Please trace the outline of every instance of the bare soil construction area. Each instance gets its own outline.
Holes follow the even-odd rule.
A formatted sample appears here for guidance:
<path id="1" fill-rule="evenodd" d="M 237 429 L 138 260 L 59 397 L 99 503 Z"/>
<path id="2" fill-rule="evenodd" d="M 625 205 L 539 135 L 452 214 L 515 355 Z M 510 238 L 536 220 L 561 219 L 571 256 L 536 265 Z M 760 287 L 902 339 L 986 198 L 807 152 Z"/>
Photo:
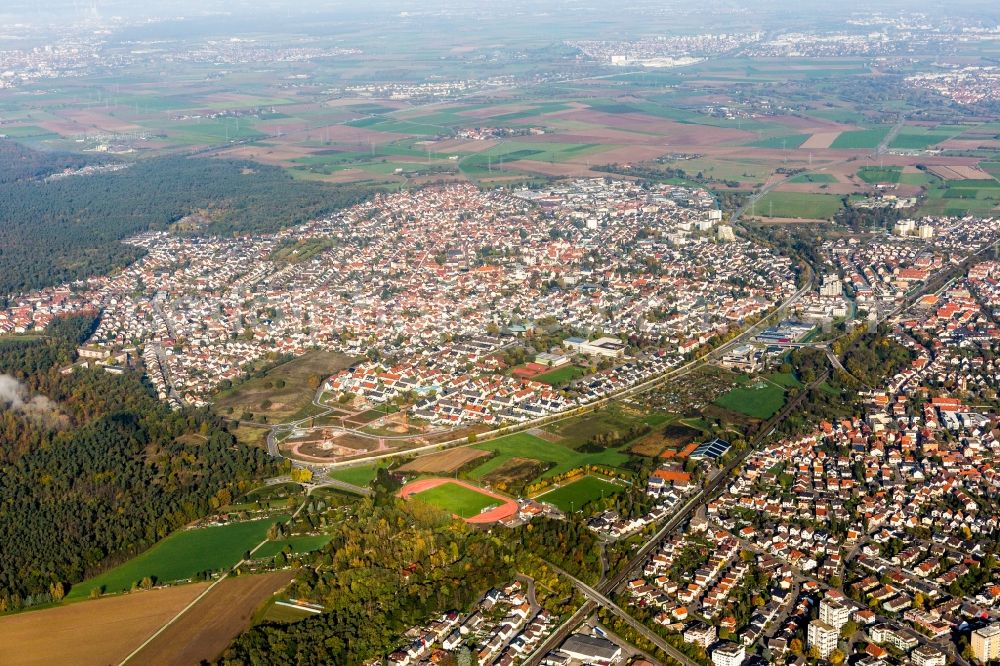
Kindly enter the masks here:
<path id="1" fill-rule="evenodd" d="M 8 666 L 64 664 L 79 666 L 117 664 L 207 587 L 208 583 L 198 583 L 79 602 L 38 611 L 21 613 L 0 619 L 0 663 Z M 187 663 L 198 663 L 196 658 Z"/>

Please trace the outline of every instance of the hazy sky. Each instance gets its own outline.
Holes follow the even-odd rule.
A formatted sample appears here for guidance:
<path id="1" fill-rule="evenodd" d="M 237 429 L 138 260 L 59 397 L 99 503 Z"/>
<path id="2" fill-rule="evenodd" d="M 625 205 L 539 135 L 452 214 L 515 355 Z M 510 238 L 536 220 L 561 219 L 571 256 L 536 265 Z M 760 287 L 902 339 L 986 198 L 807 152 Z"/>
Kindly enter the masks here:
<path id="1" fill-rule="evenodd" d="M 739 16 L 748 16 L 746 28 L 765 26 L 770 29 L 810 27 L 827 28 L 848 17 L 873 13 L 925 12 L 944 18 L 965 17 L 993 27 L 1000 23 L 1000 0 L 883 0 L 756 0 L 325 0 L 0 0 L 0 23 L 7 35 L 17 35 L 10 28 L 17 24 L 28 24 L 36 28 L 89 28 L 97 25 L 110 26 L 115 16 L 133 24 L 149 19 L 164 20 L 211 21 L 213 30 L 221 29 L 215 24 L 220 14 L 232 17 L 232 32 L 259 30 L 293 33 L 314 21 L 339 24 L 341 30 L 366 20 L 405 16 L 445 22 L 452 17 L 469 17 L 502 27 L 508 15 L 515 30 L 517 21 L 530 21 L 533 16 L 546 16 L 546 22 L 571 28 L 578 17 L 604 17 L 619 29 L 670 31 L 669 13 L 673 10 L 688 16 L 704 14 L 704 31 L 740 30 Z"/>

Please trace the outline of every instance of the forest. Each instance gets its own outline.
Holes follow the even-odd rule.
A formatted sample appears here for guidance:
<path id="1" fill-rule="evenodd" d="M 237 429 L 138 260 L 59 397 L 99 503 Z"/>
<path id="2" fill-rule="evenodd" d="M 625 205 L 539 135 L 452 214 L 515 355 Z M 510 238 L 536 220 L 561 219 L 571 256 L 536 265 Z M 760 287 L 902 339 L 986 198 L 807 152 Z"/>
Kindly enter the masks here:
<path id="1" fill-rule="evenodd" d="M 328 612 L 290 624 L 261 624 L 240 635 L 223 655 L 220 663 L 229 666 L 249 664 L 294 664 L 317 663 L 351 665 L 391 652 L 400 634 L 438 612 L 469 607 L 482 592 L 511 580 L 514 574 L 511 552 L 494 534 L 475 530 L 431 507 L 416 502 L 408 503 L 381 492 L 375 500 L 363 499 L 353 520 L 343 522 L 330 542 L 317 557 L 319 566 L 303 568 L 287 593 L 293 598 L 306 598 L 323 604 Z"/>
<path id="2" fill-rule="evenodd" d="M 0 184 L 10 183 L 25 180 L 37 180 L 68 169 L 78 169 L 90 165 L 111 163 L 111 160 L 103 156 L 77 154 L 66 152 L 40 152 L 12 141 L 0 140 Z"/>
<path id="3" fill-rule="evenodd" d="M 217 234 L 270 232 L 315 218 L 361 201 L 372 193 L 369 189 L 295 180 L 280 168 L 243 161 L 175 156 L 141 160 L 120 171 L 50 180 L 0 178 L 0 210 L 5 211 L 0 222 L 0 297 L 105 273 L 124 266 L 141 256 L 141 250 L 120 241 L 143 231 L 163 229 L 193 213 L 205 216 L 210 222 L 196 231 Z M 65 164 L 63 154 L 40 153 L 22 148 L 11 150 L 9 142 L 0 140 L 0 174 L 15 166 L 20 172 L 45 173 Z"/>
<path id="4" fill-rule="evenodd" d="M 1 372 L 22 378 L 21 389 L 33 408 L 0 405 L 0 562 L 0 612 L 58 599 L 75 583 L 131 557 L 183 525 L 209 512 L 214 497 L 242 494 L 259 478 L 280 472 L 263 450 L 239 446 L 218 420 L 206 412 L 174 412 L 157 400 L 138 372 L 115 375 L 82 367 L 67 375 L 60 373 L 67 347 L 93 325 L 85 317 L 55 322 L 53 337 L 16 344 L 7 341 L 0 348 Z"/>

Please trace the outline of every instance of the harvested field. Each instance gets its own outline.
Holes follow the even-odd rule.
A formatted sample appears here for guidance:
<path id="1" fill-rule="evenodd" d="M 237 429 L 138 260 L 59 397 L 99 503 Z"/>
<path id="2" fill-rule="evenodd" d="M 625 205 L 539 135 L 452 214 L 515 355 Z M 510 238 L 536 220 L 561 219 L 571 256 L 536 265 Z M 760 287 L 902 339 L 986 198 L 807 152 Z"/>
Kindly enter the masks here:
<path id="1" fill-rule="evenodd" d="M 120 132 L 142 130 L 141 126 L 130 122 L 121 120 L 112 116 L 92 110 L 68 110 L 61 113 L 62 117 L 80 124 L 99 128 L 105 131 L 112 132 Z"/>
<path id="2" fill-rule="evenodd" d="M 642 113 L 626 113 L 614 114 L 591 110 L 583 110 L 561 114 L 562 118 L 591 123 L 605 127 L 612 127 L 625 131 L 667 136 L 672 144 L 716 144 L 728 142 L 745 141 L 756 138 L 752 132 L 735 129 L 703 125 L 686 124 Z"/>
<path id="3" fill-rule="evenodd" d="M 858 189 L 858 185 L 847 183 L 786 183 L 776 187 L 774 191 L 787 192 L 813 193 L 836 194 L 841 195 L 855 193 Z"/>
<path id="4" fill-rule="evenodd" d="M 398 468 L 399 472 L 432 473 L 449 473 L 461 468 L 470 462 L 488 456 L 488 452 L 466 447 L 448 450 L 417 458 Z"/>
<path id="5" fill-rule="evenodd" d="M 1000 150 L 1000 141 L 987 139 L 952 139 L 937 144 L 938 147 L 944 150 Z"/>
<path id="6" fill-rule="evenodd" d="M 505 461 L 488 473 L 482 476 L 482 481 L 500 489 L 526 485 L 542 474 L 549 465 L 536 459 L 517 457 L 513 457 Z"/>
<path id="7" fill-rule="evenodd" d="M 139 652 L 130 662 L 147 666 L 186 666 L 216 659 L 236 635 L 250 627 L 253 612 L 276 592 L 286 586 L 295 575 L 295 571 L 282 571 L 273 573 L 225 579 L 178 620 Z"/>
<path id="8" fill-rule="evenodd" d="M 823 132 L 815 133 L 799 147 L 803 149 L 828 149 L 841 133 L 838 131 L 836 132 Z"/>
<path id="9" fill-rule="evenodd" d="M 948 165 L 936 165 L 927 167 L 929 172 L 945 180 L 992 180 L 993 178 L 989 173 L 976 166 Z"/>
<path id="10" fill-rule="evenodd" d="M 518 160 L 505 165 L 511 168 L 541 174 L 548 176 L 563 177 L 572 176 L 595 177 L 600 177 L 607 174 L 600 172 L 592 171 L 583 165 L 568 163 L 553 163 L 530 160 Z"/>
<path id="11" fill-rule="evenodd" d="M 655 159 L 669 151 L 669 147 L 653 145 L 633 145 L 613 148 L 588 155 L 587 159 L 590 164 L 605 163 L 605 164 L 642 162 Z M 583 160 L 578 157 L 574 157 L 569 161 L 578 163 Z"/>
<path id="12" fill-rule="evenodd" d="M 0 663 L 18 666 L 60 664 L 73 664 L 79 666 L 117 664 L 158 628 L 165 623 L 207 588 L 208 583 L 198 583 L 74 603 L 38 611 L 21 613 L 0 619 Z"/>
<path id="13" fill-rule="evenodd" d="M 457 115 L 467 117 L 471 119 L 486 119 L 498 116 L 514 113 L 519 113 L 532 110 L 535 106 L 531 104 L 512 104 L 508 105 L 492 105 L 484 108 L 474 109 L 470 109 L 457 112 Z"/>

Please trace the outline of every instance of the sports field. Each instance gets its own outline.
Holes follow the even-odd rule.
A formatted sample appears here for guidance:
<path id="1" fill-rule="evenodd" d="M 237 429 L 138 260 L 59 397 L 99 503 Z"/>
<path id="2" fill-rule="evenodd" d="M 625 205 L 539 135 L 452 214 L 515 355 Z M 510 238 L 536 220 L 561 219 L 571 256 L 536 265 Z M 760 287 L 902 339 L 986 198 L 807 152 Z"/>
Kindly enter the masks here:
<path id="1" fill-rule="evenodd" d="M 537 381 L 553 385 L 561 385 L 577 379 L 585 374 L 584 370 L 576 366 L 571 365 L 567 365 L 539 375 L 534 378 Z"/>
<path id="2" fill-rule="evenodd" d="M 465 482 L 446 478 L 419 479 L 406 485 L 399 491 L 399 496 L 405 499 L 415 498 L 466 520 L 471 523 L 491 523 L 511 517 L 517 512 L 518 506 L 513 500 Z"/>
<path id="3" fill-rule="evenodd" d="M 445 483 L 414 494 L 413 497 L 464 518 L 480 514 L 484 509 L 497 505 L 497 501 L 493 498 L 464 486 L 453 483 Z"/>
<path id="4" fill-rule="evenodd" d="M 622 492 L 624 487 L 597 477 L 589 475 L 538 496 L 534 499 L 552 504 L 564 512 L 570 512 L 578 510 L 589 502 Z"/>
<path id="5" fill-rule="evenodd" d="M 93 589 L 103 589 L 106 594 L 129 590 L 133 584 L 148 576 L 158 583 L 189 579 L 198 573 L 209 570 L 229 569 L 239 561 L 245 551 L 251 549 L 264 540 L 271 525 L 288 517 L 280 517 L 209 527 L 179 531 L 165 538 L 146 551 L 111 570 L 72 587 L 66 598 L 72 599 L 87 598 Z"/>

